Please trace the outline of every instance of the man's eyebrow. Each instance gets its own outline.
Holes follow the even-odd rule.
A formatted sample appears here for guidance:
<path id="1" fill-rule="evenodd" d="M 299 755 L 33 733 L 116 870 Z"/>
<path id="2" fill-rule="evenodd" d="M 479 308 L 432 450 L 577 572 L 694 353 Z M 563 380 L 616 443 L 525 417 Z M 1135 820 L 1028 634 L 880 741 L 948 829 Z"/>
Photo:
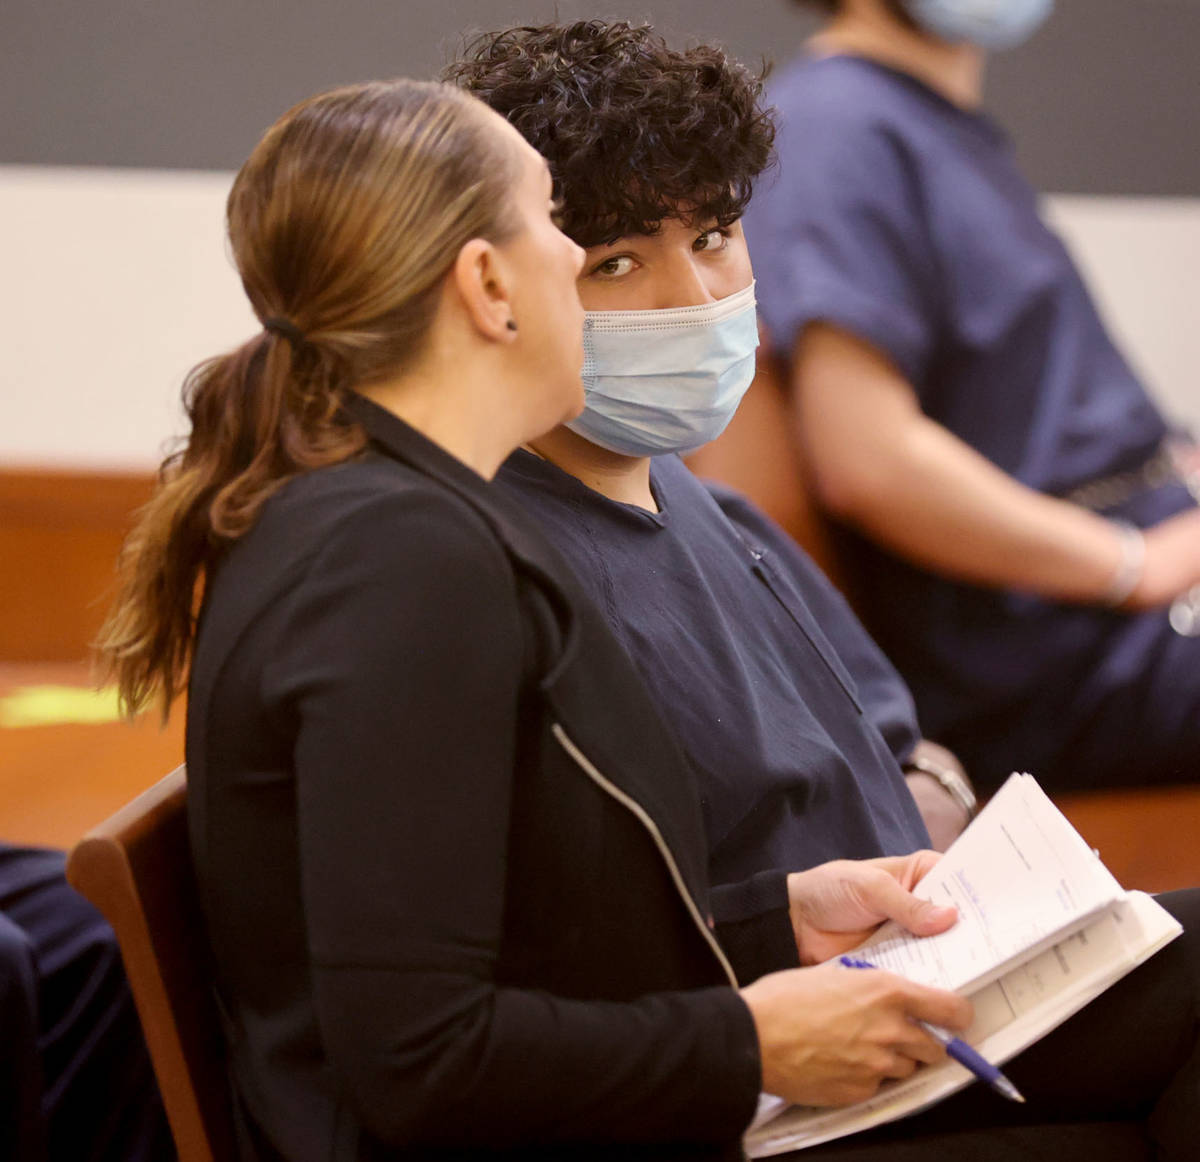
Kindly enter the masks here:
<path id="1" fill-rule="evenodd" d="M 654 238 L 660 234 L 662 230 L 649 231 L 631 230 L 609 239 L 594 243 L 585 249 L 595 250 L 633 245 L 639 240 Z"/>

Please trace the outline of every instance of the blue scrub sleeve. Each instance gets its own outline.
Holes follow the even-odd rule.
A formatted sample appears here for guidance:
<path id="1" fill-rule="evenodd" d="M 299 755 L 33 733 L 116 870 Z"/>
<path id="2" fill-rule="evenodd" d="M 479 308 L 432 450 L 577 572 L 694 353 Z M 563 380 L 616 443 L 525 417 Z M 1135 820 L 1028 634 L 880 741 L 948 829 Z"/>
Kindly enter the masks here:
<path id="1" fill-rule="evenodd" d="M 881 128 L 842 123 L 829 109 L 790 111 L 782 126 L 779 143 L 780 169 L 762 184 L 746 218 L 745 230 L 756 275 L 759 308 L 775 348 L 788 355 L 807 324 L 824 322 L 840 327 L 881 350 L 916 387 L 925 376 L 934 342 L 937 316 L 934 253 L 923 219 L 915 169 L 906 164 L 902 147 Z"/>

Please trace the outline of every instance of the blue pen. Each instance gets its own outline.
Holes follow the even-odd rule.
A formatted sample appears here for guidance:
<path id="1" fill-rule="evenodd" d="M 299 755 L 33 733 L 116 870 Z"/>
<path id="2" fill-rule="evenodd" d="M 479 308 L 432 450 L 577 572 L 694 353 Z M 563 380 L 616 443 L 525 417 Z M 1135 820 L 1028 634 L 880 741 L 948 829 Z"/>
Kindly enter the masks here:
<path id="1" fill-rule="evenodd" d="M 941 1028 L 919 1019 L 917 1024 L 944 1046 L 948 1055 L 966 1068 L 976 1077 L 985 1082 L 998 1093 L 1012 1101 L 1024 1103 L 1025 1099 L 1009 1079 L 994 1065 L 988 1061 L 962 1039 Z M 872 969 L 878 967 L 868 961 L 849 956 L 841 956 L 838 961 L 845 967 L 860 969 Z"/>

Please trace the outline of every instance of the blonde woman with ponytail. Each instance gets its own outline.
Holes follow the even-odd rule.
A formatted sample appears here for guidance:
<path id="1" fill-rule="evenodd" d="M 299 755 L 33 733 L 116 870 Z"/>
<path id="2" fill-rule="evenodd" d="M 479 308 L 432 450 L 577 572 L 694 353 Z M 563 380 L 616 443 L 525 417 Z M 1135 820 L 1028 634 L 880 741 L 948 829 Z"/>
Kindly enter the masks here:
<path id="1" fill-rule="evenodd" d="M 878 919 L 905 893 L 890 873 L 876 910 L 868 890 L 848 910 L 819 868 L 804 919 L 755 896 L 756 884 L 707 891 L 702 818 L 690 771 L 622 650 L 554 552 L 487 484 L 506 455 L 581 411 L 582 312 L 575 287 L 582 252 L 557 229 L 545 163 L 504 121 L 462 91 L 403 80 L 343 88 L 300 103 L 269 130 L 235 180 L 227 211 L 233 255 L 262 330 L 239 349 L 198 367 L 185 388 L 192 429 L 126 548 L 121 592 L 101 642 L 130 711 L 187 693 L 188 816 L 192 855 L 210 943 L 243 1162 L 471 1157 L 736 1157 L 761 1084 L 797 1100 L 849 1101 L 937 1050 L 900 1012 L 960 1028 L 969 1006 L 950 994 L 881 982 L 875 1009 L 897 1029 L 869 1066 L 798 1046 L 798 982 L 824 989 L 830 1024 L 845 1019 L 839 973 L 817 968 L 780 972 L 744 987 L 718 941 L 736 914 L 739 947 L 753 950 L 758 919 L 795 931 L 811 959 Z"/>

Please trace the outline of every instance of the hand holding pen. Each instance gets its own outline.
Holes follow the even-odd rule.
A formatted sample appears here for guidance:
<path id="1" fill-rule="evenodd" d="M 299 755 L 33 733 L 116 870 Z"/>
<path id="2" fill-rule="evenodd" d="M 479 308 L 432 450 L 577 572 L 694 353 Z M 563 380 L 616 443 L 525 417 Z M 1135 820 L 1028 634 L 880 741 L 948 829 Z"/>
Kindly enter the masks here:
<path id="1" fill-rule="evenodd" d="M 909 1077 L 920 1064 L 938 1061 L 945 1050 L 914 1022 L 922 1018 L 942 1028 L 965 1029 L 972 1018 L 968 999 L 887 973 L 850 974 L 836 962 L 839 955 L 852 952 L 884 921 L 893 920 L 918 936 L 936 935 L 955 924 L 957 911 L 916 897 L 911 891 L 941 856 L 932 851 L 918 851 L 902 857 L 834 861 L 787 876 L 789 908 L 800 967 L 767 974 L 738 990 L 753 1019 L 758 1037 L 763 1088 L 795 1104 L 816 1107 L 851 1105 L 871 1097 L 885 1081 Z"/>
<path id="2" fill-rule="evenodd" d="M 937 1063 L 945 1052 L 915 1021 L 922 1018 L 944 1028 L 965 1029 L 971 1020 L 971 1003 L 955 993 L 912 982 L 891 973 L 849 973 L 834 960 L 820 965 L 769 973 L 739 990 L 751 1012 L 759 1037 L 763 1089 L 798 1105 L 817 1107 L 847 1106 L 869 1099 L 887 1081 L 909 1077 L 923 1064 Z"/>
<path id="3" fill-rule="evenodd" d="M 946 1030 L 919 1019 L 918 1024 L 936 1040 L 944 1046 L 948 1055 L 966 1068 L 977 1078 L 985 1082 L 998 1093 L 1011 1101 L 1024 1103 L 1025 1099 L 1009 1079 L 996 1066 L 989 1062 L 966 1042 Z M 839 959 L 839 963 L 848 968 L 861 969 L 873 969 L 878 967 L 868 961 L 844 954 Z"/>

